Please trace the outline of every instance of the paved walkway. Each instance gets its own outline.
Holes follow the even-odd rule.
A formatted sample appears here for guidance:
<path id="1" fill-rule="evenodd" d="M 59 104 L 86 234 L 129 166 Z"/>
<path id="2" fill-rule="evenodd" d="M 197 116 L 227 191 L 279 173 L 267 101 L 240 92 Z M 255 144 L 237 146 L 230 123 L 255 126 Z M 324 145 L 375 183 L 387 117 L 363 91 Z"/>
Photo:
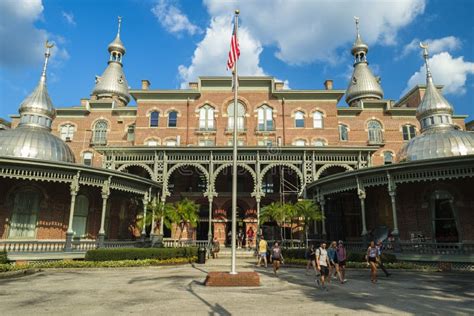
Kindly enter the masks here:
<path id="1" fill-rule="evenodd" d="M 94 269 L 48 270 L 20 278 L 0 279 L 0 315 L 107 315 L 130 314 L 169 315 L 304 315 L 318 314 L 329 315 L 403 314 L 466 315 L 474 313 L 474 273 L 422 273 L 394 271 L 392 278 L 380 277 L 378 285 L 370 284 L 367 270 L 349 270 L 348 281 L 345 285 L 335 284 L 330 286 L 327 292 L 316 288 L 313 276 L 307 276 L 302 268 L 284 268 L 279 278 L 274 276 L 270 269 L 256 268 L 260 272 L 262 286 L 258 288 L 210 288 L 202 285 L 208 270 L 226 270 L 225 261 L 218 260 L 212 264 L 160 267 L 106 269 Z M 250 270 L 254 267 L 241 265 L 240 270 Z"/>

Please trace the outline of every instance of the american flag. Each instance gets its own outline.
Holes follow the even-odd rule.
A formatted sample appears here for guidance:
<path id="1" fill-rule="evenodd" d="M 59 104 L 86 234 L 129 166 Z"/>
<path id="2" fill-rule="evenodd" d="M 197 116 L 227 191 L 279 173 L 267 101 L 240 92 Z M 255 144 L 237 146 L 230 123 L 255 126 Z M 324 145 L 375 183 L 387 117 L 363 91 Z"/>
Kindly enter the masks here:
<path id="1" fill-rule="evenodd" d="M 230 52 L 229 50 L 227 65 L 227 70 L 235 68 L 234 67 L 235 63 L 238 59 L 240 55 L 240 50 L 236 32 L 236 27 L 234 23 L 234 27 L 231 39 Z"/>

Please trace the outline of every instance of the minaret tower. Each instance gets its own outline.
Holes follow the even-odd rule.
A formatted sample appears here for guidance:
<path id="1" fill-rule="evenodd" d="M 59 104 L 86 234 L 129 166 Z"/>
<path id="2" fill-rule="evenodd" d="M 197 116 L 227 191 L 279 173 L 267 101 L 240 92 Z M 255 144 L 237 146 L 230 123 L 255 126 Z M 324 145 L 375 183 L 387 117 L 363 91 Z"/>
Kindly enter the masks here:
<path id="1" fill-rule="evenodd" d="M 112 101 L 116 101 L 118 106 L 126 106 L 130 100 L 130 96 L 127 83 L 123 69 L 122 59 L 125 54 L 126 50 L 120 38 L 121 23 L 122 18 L 118 16 L 118 29 L 116 37 L 108 46 L 108 51 L 110 55 L 107 67 L 102 75 L 103 76 L 96 76 L 96 84 L 91 95 L 91 100 L 95 100 L 108 99 Z"/>
<path id="2" fill-rule="evenodd" d="M 369 48 L 367 44 L 362 40 L 359 29 L 359 17 L 355 17 L 356 30 L 357 34 L 356 39 L 352 47 L 351 52 L 355 59 L 354 62 L 354 70 L 348 87 L 346 93 L 346 102 L 351 106 L 357 106 L 360 100 L 369 99 L 374 99 L 378 100 L 383 98 L 383 91 L 380 85 L 380 79 L 375 77 L 368 66 L 367 55 Z"/>

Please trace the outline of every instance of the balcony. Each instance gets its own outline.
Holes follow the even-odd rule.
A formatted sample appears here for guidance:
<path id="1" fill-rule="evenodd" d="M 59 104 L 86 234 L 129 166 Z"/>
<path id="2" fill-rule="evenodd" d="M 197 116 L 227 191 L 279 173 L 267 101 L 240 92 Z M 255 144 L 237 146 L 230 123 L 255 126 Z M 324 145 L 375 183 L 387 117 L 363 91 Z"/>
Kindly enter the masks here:
<path id="1" fill-rule="evenodd" d="M 195 134 L 201 135 L 214 134 L 216 133 L 216 128 L 214 127 L 200 127 L 195 130 Z"/>
<path id="2" fill-rule="evenodd" d="M 107 145 L 107 139 L 91 139 L 90 144 L 93 146 L 103 146 Z"/>
<path id="3" fill-rule="evenodd" d="M 385 143 L 384 139 L 369 139 L 367 142 L 368 145 L 377 146 L 384 146 L 385 144 Z"/>
<path id="4" fill-rule="evenodd" d="M 232 126 L 232 128 L 228 127 L 225 129 L 225 133 L 226 135 L 233 134 L 234 130 Z M 247 132 L 247 128 L 238 128 L 238 134 L 246 134 Z"/>
<path id="5" fill-rule="evenodd" d="M 275 127 L 262 127 L 260 126 L 255 128 L 255 134 L 258 135 L 272 135 L 276 133 Z"/>

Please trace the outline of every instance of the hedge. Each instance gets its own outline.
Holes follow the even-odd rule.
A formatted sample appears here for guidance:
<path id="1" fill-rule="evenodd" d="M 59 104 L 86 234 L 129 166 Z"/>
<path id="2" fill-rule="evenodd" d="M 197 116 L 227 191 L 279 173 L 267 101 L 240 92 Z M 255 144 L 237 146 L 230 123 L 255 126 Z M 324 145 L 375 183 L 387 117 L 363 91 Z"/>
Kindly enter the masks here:
<path id="1" fill-rule="evenodd" d="M 129 248 L 107 249 L 96 249 L 87 251 L 85 258 L 86 261 L 107 261 L 130 260 L 156 259 L 160 260 L 176 258 L 187 258 L 197 256 L 197 247 L 184 247 L 182 248 Z"/>
<path id="2" fill-rule="evenodd" d="M 284 249 L 282 250 L 283 256 L 284 258 L 299 259 L 305 259 L 305 257 L 306 249 Z M 348 252 L 347 255 L 347 261 L 354 262 L 365 262 L 365 253 L 361 252 Z M 397 262 L 396 256 L 392 254 L 384 253 L 382 255 L 382 259 L 384 263 L 393 263 Z"/>
<path id="3" fill-rule="evenodd" d="M 4 264 L 8 263 L 7 254 L 8 253 L 4 250 L 2 251 L 0 251 L 0 264 Z"/>

